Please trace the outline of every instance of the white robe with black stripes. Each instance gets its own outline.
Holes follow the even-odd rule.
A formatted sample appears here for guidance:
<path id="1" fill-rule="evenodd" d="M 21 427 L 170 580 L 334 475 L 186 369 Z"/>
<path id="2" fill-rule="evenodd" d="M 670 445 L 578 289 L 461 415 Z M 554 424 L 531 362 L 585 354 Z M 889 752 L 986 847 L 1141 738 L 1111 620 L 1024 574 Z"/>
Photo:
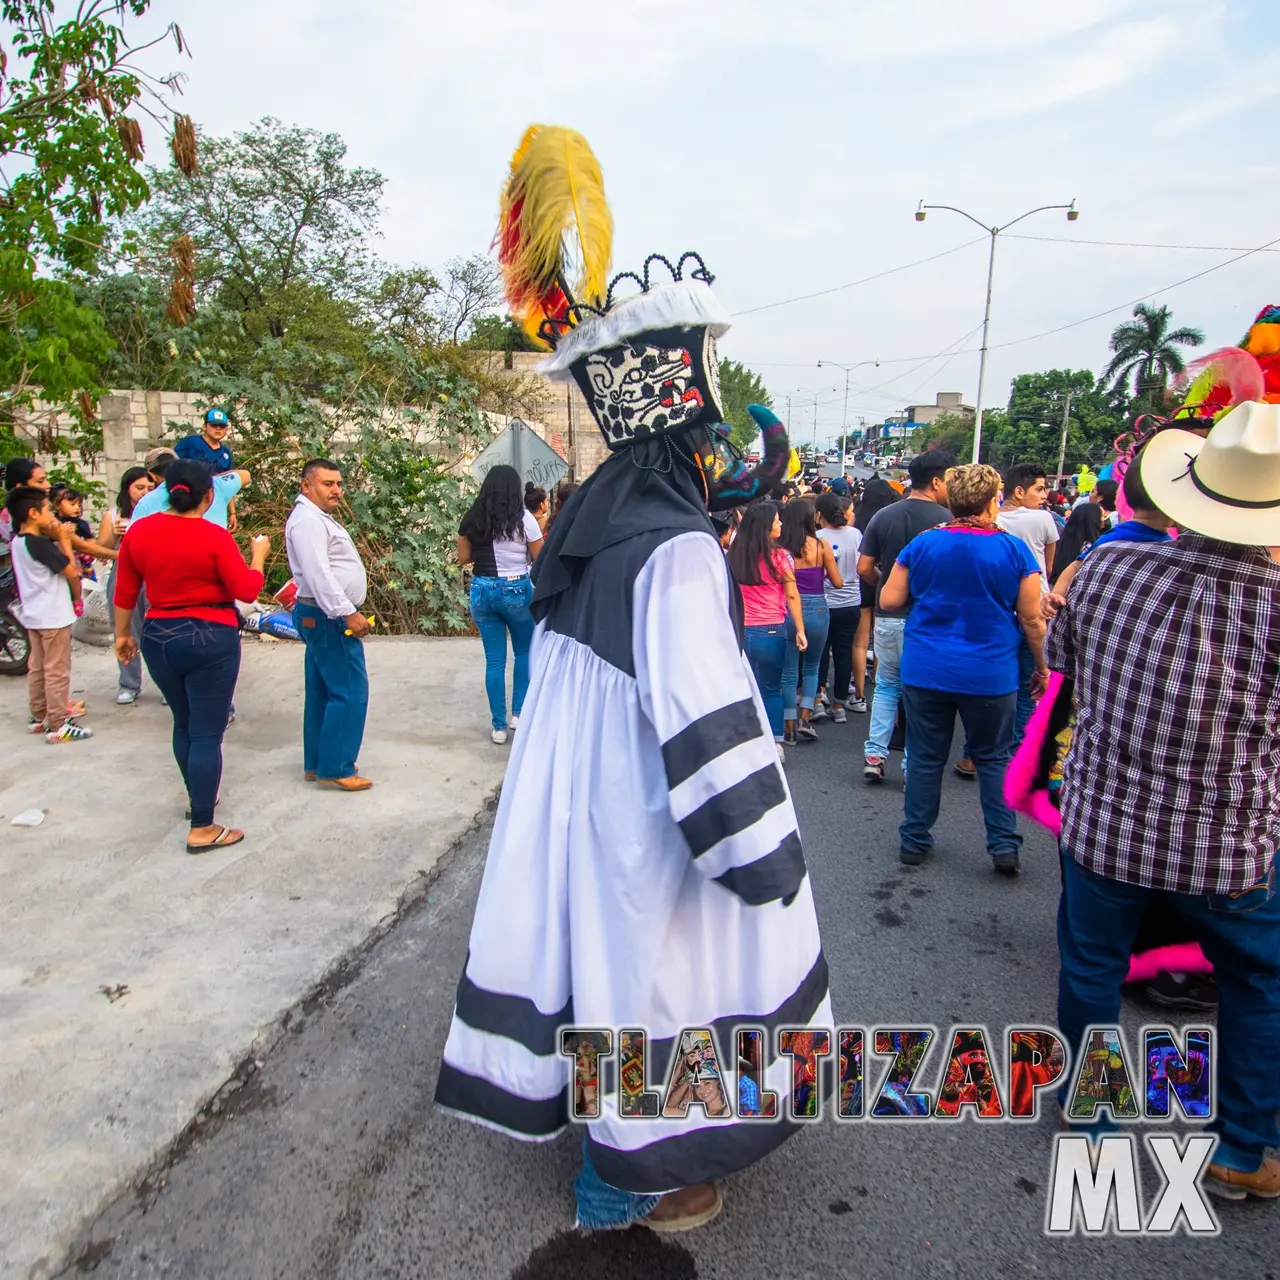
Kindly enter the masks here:
<path id="1" fill-rule="evenodd" d="M 648 1087 L 663 1090 L 676 1038 L 685 1027 L 714 1026 L 727 1084 L 735 1077 L 733 1027 L 750 1024 L 769 1030 L 765 1087 L 777 1091 L 781 1116 L 790 1092 L 789 1059 L 774 1056 L 775 1028 L 832 1026 L 826 964 L 789 791 L 752 672 L 738 643 L 728 606 L 730 583 L 722 552 L 710 534 L 657 532 L 597 552 L 574 587 L 555 599 L 533 642 L 531 679 L 502 794 L 436 1094 L 439 1106 L 522 1139 L 552 1139 L 566 1126 L 572 1062 L 556 1051 L 561 1026 L 646 1029 L 649 1034 Z M 633 1192 L 658 1193 L 736 1172 L 768 1153 L 794 1131 L 793 1123 L 710 1119 L 694 1106 L 687 1119 L 619 1117 L 615 1071 L 601 1072 L 602 1116 L 587 1126 L 590 1158 L 605 1182 Z"/>

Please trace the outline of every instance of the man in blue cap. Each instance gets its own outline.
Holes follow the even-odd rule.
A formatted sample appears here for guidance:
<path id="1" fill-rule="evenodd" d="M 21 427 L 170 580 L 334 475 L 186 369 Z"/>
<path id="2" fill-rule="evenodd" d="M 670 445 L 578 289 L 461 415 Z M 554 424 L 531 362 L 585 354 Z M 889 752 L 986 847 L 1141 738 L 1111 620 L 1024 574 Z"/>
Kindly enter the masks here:
<path id="1" fill-rule="evenodd" d="M 189 435 L 178 440 L 175 450 L 179 458 L 204 464 L 214 475 L 233 470 L 233 453 L 225 442 L 229 429 L 229 421 L 224 409 L 210 408 L 205 415 L 202 434 Z"/>
<path id="2" fill-rule="evenodd" d="M 218 408 L 210 408 L 205 415 L 202 434 L 193 434 L 179 439 L 174 447 L 178 458 L 199 463 L 206 467 L 214 477 L 233 471 L 233 453 L 225 442 L 229 431 L 229 420 L 225 410 Z M 234 499 L 227 504 L 227 528 L 234 533 L 237 525 Z"/>

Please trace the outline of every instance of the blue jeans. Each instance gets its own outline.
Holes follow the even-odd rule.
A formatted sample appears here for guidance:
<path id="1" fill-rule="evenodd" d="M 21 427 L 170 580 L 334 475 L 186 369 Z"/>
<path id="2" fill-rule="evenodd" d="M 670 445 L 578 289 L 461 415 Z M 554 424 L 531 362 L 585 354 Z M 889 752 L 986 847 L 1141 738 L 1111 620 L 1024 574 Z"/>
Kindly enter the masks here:
<path id="1" fill-rule="evenodd" d="M 942 774 L 950 754 L 957 711 L 965 728 L 972 760 L 977 771 L 989 855 L 1018 851 L 1023 841 L 1003 794 L 1005 770 L 1011 755 L 1016 693 L 994 696 L 961 694 L 906 685 L 902 686 L 907 715 L 907 745 L 911 755 L 904 800 L 904 820 L 900 827 L 900 845 L 907 850 L 926 853 L 934 847 L 931 831 L 939 812 Z"/>
<path id="2" fill-rule="evenodd" d="M 1018 654 L 1019 671 L 1013 743 L 1014 751 L 1021 744 L 1027 725 L 1035 707 L 1030 688 L 1030 680 L 1035 671 L 1035 661 L 1024 636 L 1020 642 Z"/>
<path id="3" fill-rule="evenodd" d="M 305 695 L 303 733 L 303 768 L 323 779 L 354 777 L 366 720 L 368 700 L 368 682 L 363 643 L 359 638 L 345 635 L 345 618 L 331 619 L 315 606 L 297 603 L 292 614 L 305 648 Z"/>
<path id="4" fill-rule="evenodd" d="M 1275 865 L 1257 885 L 1237 895 L 1183 895 L 1114 880 L 1087 870 L 1064 849 L 1062 894 L 1058 914 L 1058 936 L 1061 959 L 1057 1022 L 1070 1053 L 1077 1056 L 1087 1025 L 1118 1026 L 1122 985 L 1128 973 L 1131 947 L 1145 910 L 1156 903 L 1172 904 L 1192 926 L 1213 968 L 1219 992 L 1218 1118 L 1208 1126 L 1221 1138 L 1213 1161 L 1235 1171 L 1253 1172 L 1261 1166 L 1266 1148 L 1280 1146 L 1277 1112 L 1280 1108 L 1280 896 L 1275 895 Z"/>
<path id="5" fill-rule="evenodd" d="M 875 690 L 871 710 L 868 738 L 863 749 L 865 758 L 879 757 L 882 761 L 888 758 L 902 692 L 900 671 L 906 618 L 876 617 L 874 625 L 873 646 L 877 661 L 875 677 Z"/>
<path id="6" fill-rule="evenodd" d="M 787 647 L 787 628 L 783 622 L 773 625 L 757 625 L 744 627 L 744 649 L 750 663 L 776 741 L 782 742 L 784 730 L 782 679 Z"/>
<path id="7" fill-rule="evenodd" d="M 830 622 L 829 610 L 824 596 L 802 594 L 800 598 L 807 643 L 807 648 L 802 656 L 796 645 L 796 628 L 788 612 L 786 623 L 787 644 L 781 681 L 785 720 L 796 720 L 796 692 L 798 684 L 803 680 L 803 692 L 799 704 L 801 708 L 812 710 L 816 700 L 821 662 Z"/>
<path id="8" fill-rule="evenodd" d="M 626 1226 L 648 1215 L 656 1206 L 660 1198 L 656 1195 L 641 1195 L 614 1188 L 602 1180 L 591 1162 L 585 1134 L 583 1144 L 583 1165 L 574 1182 L 577 1210 L 576 1226 L 588 1229 L 606 1229 Z"/>
<path id="9" fill-rule="evenodd" d="M 190 618 L 148 618 L 143 625 L 142 653 L 152 679 L 168 703 L 173 719 L 172 749 L 190 799 L 192 829 L 212 825 L 222 766 L 222 744 L 241 658 L 239 627 Z"/>
<path id="10" fill-rule="evenodd" d="M 142 685 L 142 659 L 141 655 L 142 633 L 146 611 L 145 584 L 140 588 L 132 617 L 131 630 L 132 636 L 139 649 L 139 653 L 127 663 L 118 662 L 118 691 L 140 693 Z M 114 618 L 113 610 L 118 561 L 112 561 L 106 587 L 109 618 Z"/>
<path id="11" fill-rule="evenodd" d="M 474 576 L 470 589 L 471 613 L 481 637 L 485 655 L 485 685 L 491 713 L 492 728 L 504 731 L 508 726 L 506 683 L 507 633 L 510 632 L 514 661 L 511 714 L 517 716 L 521 713 L 529 682 L 529 655 L 535 624 L 530 610 L 533 588 L 529 576 L 511 580 Z"/>

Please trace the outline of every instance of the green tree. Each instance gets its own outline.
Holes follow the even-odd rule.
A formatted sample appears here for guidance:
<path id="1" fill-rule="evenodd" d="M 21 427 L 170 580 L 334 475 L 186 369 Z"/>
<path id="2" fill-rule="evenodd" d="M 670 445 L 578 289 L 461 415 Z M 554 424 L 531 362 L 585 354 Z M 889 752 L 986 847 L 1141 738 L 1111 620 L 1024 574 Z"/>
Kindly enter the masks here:
<path id="1" fill-rule="evenodd" d="M 196 304 L 216 301 L 242 314 L 247 334 L 281 339 L 300 311 L 327 303 L 334 312 L 355 308 L 376 292 L 380 276 L 368 242 L 375 229 L 385 179 L 377 170 L 346 165 L 346 145 L 338 135 L 279 123 L 270 116 L 231 138 L 200 137 L 201 167 L 193 176 L 175 167 L 148 171 L 153 194 L 150 204 L 130 221 L 143 246 L 145 267 L 155 276 L 168 273 L 168 247 L 179 235 L 190 235 L 196 250 Z"/>
<path id="2" fill-rule="evenodd" d="M 974 424 L 973 417 L 952 412 L 939 413 L 933 424 L 915 429 L 911 437 L 911 446 L 917 453 L 932 449 L 941 449 L 952 452 L 962 462 L 968 461 L 972 455 Z M 984 417 L 984 436 L 990 429 L 992 415 L 988 413 Z"/>
<path id="3" fill-rule="evenodd" d="M 1088 370 L 1056 370 L 1018 375 L 1013 379 L 1004 430 L 992 434 L 993 463 L 1004 469 L 1021 460 L 1042 463 L 1050 474 L 1055 473 L 1061 446 L 1063 416 L 1070 399 L 1065 467 L 1071 473 L 1085 460 L 1096 466 L 1111 457 L 1113 441 L 1124 431 L 1128 400 L 1124 389 L 1109 388 Z"/>
<path id="4" fill-rule="evenodd" d="M 542 350 L 529 336 L 523 327 L 510 316 L 484 315 L 476 319 L 465 345 L 483 350 L 505 352 L 534 352 Z"/>
<path id="5" fill-rule="evenodd" d="M 1171 328 L 1170 307 L 1140 303 L 1133 310 L 1133 319 L 1122 323 L 1113 330 L 1109 344 L 1113 357 L 1102 373 L 1101 382 L 1118 391 L 1126 393 L 1132 379 L 1135 406 L 1147 411 L 1161 407 L 1170 379 L 1183 372 L 1187 364 L 1179 347 L 1199 347 L 1204 341 L 1203 331 L 1192 327 Z"/>
<path id="6" fill-rule="evenodd" d="M 141 110 L 160 120 L 172 115 L 167 99 L 177 77 L 155 80 L 137 66 L 138 55 L 171 36 L 182 53 L 182 35 L 175 23 L 150 44 L 130 46 L 124 30 L 125 18 L 143 16 L 150 0 L 83 0 L 63 22 L 55 18 L 53 0 L 5 0 L 0 6 L 3 39 L 13 58 L 0 48 L 0 341 L 0 426 L 11 442 L 14 417 L 37 397 L 74 413 L 87 430 L 81 442 L 92 445 L 93 402 L 103 389 L 101 371 L 112 344 L 100 312 L 79 302 L 62 272 L 95 270 L 100 263 L 110 220 L 140 207 L 149 189 L 137 166 L 143 157 L 142 129 L 130 111 Z"/>
<path id="7" fill-rule="evenodd" d="M 718 361 L 721 397 L 724 410 L 724 422 L 731 427 L 731 440 L 738 449 L 745 452 L 751 448 L 758 434 L 758 429 L 747 411 L 748 404 L 758 404 L 772 408 L 773 402 L 760 375 L 739 362 L 722 358 Z"/>

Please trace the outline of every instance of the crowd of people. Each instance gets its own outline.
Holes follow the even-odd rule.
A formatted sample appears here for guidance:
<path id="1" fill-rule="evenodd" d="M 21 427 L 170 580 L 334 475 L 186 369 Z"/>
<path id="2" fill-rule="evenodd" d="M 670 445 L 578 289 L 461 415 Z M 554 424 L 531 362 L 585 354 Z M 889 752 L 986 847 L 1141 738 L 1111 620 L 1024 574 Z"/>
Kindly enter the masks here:
<path id="1" fill-rule="evenodd" d="M 54 483 L 34 458 L 14 458 L 5 467 L 6 498 L 0 533 L 16 582 L 21 620 L 29 638 L 28 729 L 51 745 L 85 742 L 93 737 L 85 703 L 71 700 L 72 626 L 82 610 L 84 581 L 95 578 L 99 561 L 111 564 L 105 588 L 113 628 L 118 674 L 117 705 L 132 705 L 141 694 L 143 664 L 172 716 L 172 751 L 188 797 L 188 853 L 242 842 L 244 831 L 215 823 L 224 735 L 235 718 L 234 694 L 240 667 L 243 616 L 236 602 L 255 603 L 265 588 L 264 570 L 271 543 L 265 534 L 251 539 L 248 564 L 234 538 L 237 495 L 252 482 L 248 470 L 234 468 L 226 411 L 211 408 L 199 432 L 148 452 L 143 465 L 125 469 L 114 503 L 102 515 L 96 539 L 83 515 L 83 495 Z M 298 496 L 284 533 L 296 598 L 293 615 L 306 651 L 302 755 L 304 780 L 341 792 L 365 791 L 374 784 L 356 768 L 369 697 L 362 641 L 373 622 L 361 612 L 367 592 L 367 577 L 353 540 L 334 514 L 342 503 L 342 472 L 336 463 L 317 457 L 302 466 Z"/>

